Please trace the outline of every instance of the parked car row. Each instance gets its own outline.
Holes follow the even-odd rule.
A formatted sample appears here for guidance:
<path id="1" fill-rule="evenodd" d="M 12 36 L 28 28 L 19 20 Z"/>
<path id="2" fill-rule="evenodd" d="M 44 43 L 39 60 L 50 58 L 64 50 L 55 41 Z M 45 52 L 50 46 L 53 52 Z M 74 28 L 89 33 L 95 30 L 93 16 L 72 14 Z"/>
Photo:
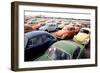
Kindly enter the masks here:
<path id="1" fill-rule="evenodd" d="M 24 53 L 25 51 L 24 56 L 24 61 L 34 61 L 51 60 L 65 60 L 74 59 L 78 59 L 82 58 L 82 57 L 84 54 L 84 47 L 85 49 L 84 45 L 87 45 L 90 41 L 90 28 L 83 28 L 81 24 L 80 23 L 74 24 L 70 22 L 70 23 L 67 22 L 65 23 L 61 21 L 56 22 L 53 20 L 44 20 L 38 19 L 40 20 L 35 19 L 35 20 L 30 20 L 34 22 L 30 23 L 32 22 L 28 23 L 30 24 L 25 24 L 24 27 L 25 36 L 24 39 L 24 50 L 25 48 Z M 36 24 L 35 21 L 37 22 Z"/>
<path id="2" fill-rule="evenodd" d="M 46 59 L 49 60 L 49 59 L 53 60 L 57 60 L 72 59 L 76 59 L 81 58 L 81 57 L 84 53 L 84 46 L 80 44 L 88 44 L 89 40 L 87 39 L 89 39 L 88 34 L 89 36 L 89 32 L 88 32 L 83 29 L 74 37 L 74 40 L 75 42 L 68 40 L 63 40 L 57 41 L 57 39 L 49 33 L 44 31 L 34 31 L 26 33 L 25 36 L 26 37 L 24 41 L 25 42 L 24 46 L 25 50 L 25 56 L 24 54 L 25 58 L 24 56 L 25 61 L 31 61 L 39 59 L 37 60 L 44 60 L 42 59 L 46 60 Z M 80 34 L 82 34 L 82 42 L 80 38 L 81 37 Z M 45 58 L 45 54 L 46 54 L 46 58 Z M 76 39 L 77 37 L 77 41 Z M 40 57 L 42 58 L 39 58 Z"/>
<path id="3" fill-rule="evenodd" d="M 41 60 L 43 58 L 45 58 L 44 61 L 45 60 L 49 60 L 49 59 L 53 60 L 57 60 L 72 59 L 77 59 L 81 57 L 84 51 L 84 47 L 81 45 L 72 41 L 60 40 L 62 41 L 57 41 L 57 39 L 53 36 L 47 32 L 43 31 L 34 31 L 32 32 L 26 33 L 25 36 L 26 37 L 24 41 L 25 43 L 24 47 L 25 49 L 25 56 L 24 54 L 25 58 L 24 56 L 25 61 L 29 61 L 38 60 L 36 59 Z M 46 54 L 47 57 L 44 56 Z M 42 56 L 41 58 L 38 57 Z"/>

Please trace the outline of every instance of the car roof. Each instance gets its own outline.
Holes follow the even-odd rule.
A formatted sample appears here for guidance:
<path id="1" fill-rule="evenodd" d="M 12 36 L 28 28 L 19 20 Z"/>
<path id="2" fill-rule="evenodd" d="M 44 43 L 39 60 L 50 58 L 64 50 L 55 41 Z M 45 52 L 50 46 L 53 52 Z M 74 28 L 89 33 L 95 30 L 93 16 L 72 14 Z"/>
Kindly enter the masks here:
<path id="1" fill-rule="evenodd" d="M 55 23 L 49 22 L 51 23 L 47 23 L 47 25 L 56 25 L 56 23 Z"/>
<path id="2" fill-rule="evenodd" d="M 48 36 L 52 35 L 45 31 L 33 31 L 31 32 L 25 33 L 25 37 L 26 36 L 30 39 L 34 37 L 40 36 L 43 35 L 50 35 Z"/>
<path id="3" fill-rule="evenodd" d="M 90 28 L 82 28 L 80 29 L 88 30 L 90 33 Z"/>
<path id="4" fill-rule="evenodd" d="M 69 40 L 65 41 L 66 40 L 62 40 L 57 42 L 56 42 L 50 47 L 54 47 L 65 50 L 66 51 L 68 51 L 72 53 L 74 52 L 75 48 L 80 47 L 81 49 L 81 51 L 84 47 L 84 46 L 75 42 Z"/>

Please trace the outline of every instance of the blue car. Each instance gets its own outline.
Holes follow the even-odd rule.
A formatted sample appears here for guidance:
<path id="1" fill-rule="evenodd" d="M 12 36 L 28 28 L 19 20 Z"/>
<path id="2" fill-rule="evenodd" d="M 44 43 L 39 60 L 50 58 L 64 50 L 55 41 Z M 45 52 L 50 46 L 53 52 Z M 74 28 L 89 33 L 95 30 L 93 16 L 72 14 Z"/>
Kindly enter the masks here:
<path id="1" fill-rule="evenodd" d="M 44 53 L 45 53 L 45 52 L 49 47 L 50 46 L 55 42 L 57 41 L 57 39 L 47 32 L 43 31 L 34 31 L 26 33 L 25 34 L 25 35 L 28 39 L 27 43 L 25 47 L 24 61 L 32 61 L 39 57 L 40 56 Z"/>

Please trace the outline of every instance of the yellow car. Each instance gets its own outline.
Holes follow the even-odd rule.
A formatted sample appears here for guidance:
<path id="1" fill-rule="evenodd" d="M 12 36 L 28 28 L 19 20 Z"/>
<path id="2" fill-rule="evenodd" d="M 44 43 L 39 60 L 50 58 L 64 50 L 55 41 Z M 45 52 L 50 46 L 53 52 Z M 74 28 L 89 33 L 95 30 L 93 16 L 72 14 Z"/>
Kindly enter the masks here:
<path id="1" fill-rule="evenodd" d="M 65 27 L 67 25 L 69 25 L 69 22 L 63 22 L 57 26 L 59 27 L 57 28 L 61 29 Z"/>
<path id="2" fill-rule="evenodd" d="M 85 45 L 89 43 L 90 39 L 90 29 L 88 28 L 82 28 L 78 34 L 74 36 L 73 40 L 78 43 Z"/>
<path id="3" fill-rule="evenodd" d="M 65 25 L 64 24 L 61 24 L 57 26 L 59 27 L 57 28 L 62 29 Z"/>

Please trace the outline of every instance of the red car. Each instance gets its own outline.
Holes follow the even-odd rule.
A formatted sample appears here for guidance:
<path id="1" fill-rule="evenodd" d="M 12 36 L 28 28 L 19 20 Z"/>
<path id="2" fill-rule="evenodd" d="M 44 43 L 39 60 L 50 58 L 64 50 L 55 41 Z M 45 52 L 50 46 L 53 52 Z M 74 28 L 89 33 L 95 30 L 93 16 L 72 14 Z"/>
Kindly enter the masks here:
<path id="1" fill-rule="evenodd" d="M 76 34 L 79 32 L 82 27 L 81 25 L 74 25 Z"/>
<path id="2" fill-rule="evenodd" d="M 34 30 L 38 30 L 40 27 L 44 25 L 45 24 L 39 23 L 35 23 L 37 24 L 32 25 L 32 27 Z"/>
<path id="3" fill-rule="evenodd" d="M 76 33 L 75 27 L 73 26 L 65 26 L 63 29 L 56 32 L 55 31 L 55 36 L 60 39 L 69 39 L 73 38 L 73 37 Z"/>
<path id="4" fill-rule="evenodd" d="M 42 25 L 43 27 L 43 24 L 39 23 L 33 25 L 29 24 L 26 24 L 25 23 L 24 28 L 25 32 L 24 30 L 25 33 L 38 30 Z"/>
<path id="5" fill-rule="evenodd" d="M 29 32 L 34 31 L 34 30 L 31 25 L 27 24 L 25 24 L 24 27 L 24 33 L 25 33 Z"/>

